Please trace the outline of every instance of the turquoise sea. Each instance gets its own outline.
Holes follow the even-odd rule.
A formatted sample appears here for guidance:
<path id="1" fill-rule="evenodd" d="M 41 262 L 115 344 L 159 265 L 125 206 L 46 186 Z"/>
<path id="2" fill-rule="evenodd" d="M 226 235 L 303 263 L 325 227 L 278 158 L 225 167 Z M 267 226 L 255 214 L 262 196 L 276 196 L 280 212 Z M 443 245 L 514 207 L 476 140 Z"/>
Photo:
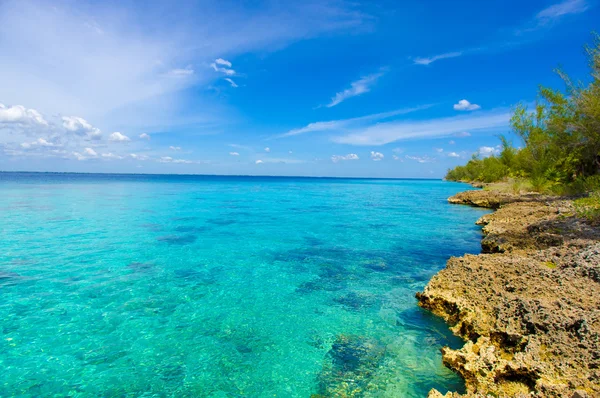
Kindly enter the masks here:
<path id="1" fill-rule="evenodd" d="M 309 397 L 313 394 L 344 397 L 424 397 L 432 386 L 442 391 L 463 389 L 463 382 L 441 364 L 440 347 L 459 344 L 442 321 L 417 307 L 414 296 L 451 256 L 480 252 L 480 231 L 473 222 L 486 211 L 447 204 L 446 198 L 469 186 L 435 180 L 391 180 L 246 177 L 107 175 L 0 173 L 0 396 L 45 397 Z"/>

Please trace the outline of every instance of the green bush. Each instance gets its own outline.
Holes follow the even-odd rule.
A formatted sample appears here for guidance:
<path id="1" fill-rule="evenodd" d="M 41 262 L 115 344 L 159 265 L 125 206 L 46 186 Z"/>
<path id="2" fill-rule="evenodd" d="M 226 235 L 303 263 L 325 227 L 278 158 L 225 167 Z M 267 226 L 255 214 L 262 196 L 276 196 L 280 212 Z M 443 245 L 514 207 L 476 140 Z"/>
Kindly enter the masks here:
<path id="1" fill-rule="evenodd" d="M 533 110 L 529 111 L 525 105 L 519 105 L 514 109 L 511 124 L 512 130 L 522 141 L 523 147 L 518 150 L 504 136 L 500 136 L 502 150 L 499 155 L 483 158 L 476 155 L 465 165 L 449 170 L 445 179 L 457 181 L 476 181 L 489 183 L 505 180 L 509 178 L 529 178 L 533 190 L 540 192 L 550 192 L 560 194 L 570 194 L 600 190 L 600 36 L 594 35 L 594 47 L 586 48 L 590 60 L 591 72 L 591 82 L 586 86 L 575 84 L 561 71 L 556 71 L 566 84 L 565 92 L 543 87 L 539 89 L 539 100 Z"/>

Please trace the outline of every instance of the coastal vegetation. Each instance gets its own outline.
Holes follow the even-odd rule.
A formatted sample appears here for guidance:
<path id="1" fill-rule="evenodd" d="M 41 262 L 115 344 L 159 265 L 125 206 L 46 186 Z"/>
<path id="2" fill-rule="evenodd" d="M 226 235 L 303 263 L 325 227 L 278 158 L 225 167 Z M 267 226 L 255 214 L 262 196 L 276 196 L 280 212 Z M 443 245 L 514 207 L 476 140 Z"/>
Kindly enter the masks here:
<path id="1" fill-rule="evenodd" d="M 520 138 L 521 146 L 517 147 L 505 136 L 500 136 L 499 152 L 486 158 L 476 153 L 466 164 L 449 170 L 446 176 L 446 180 L 491 183 L 505 180 L 516 193 L 525 190 L 563 195 L 586 192 L 600 191 L 600 35 L 595 34 L 593 44 L 586 47 L 591 70 L 589 83 L 575 82 L 560 69 L 556 71 L 565 84 L 566 89 L 561 91 L 546 87 L 540 87 L 538 100 L 531 111 L 525 104 L 520 104 L 515 107 L 511 120 L 511 128 L 513 133 Z M 599 195 L 591 195 L 592 206 L 600 205 Z"/>

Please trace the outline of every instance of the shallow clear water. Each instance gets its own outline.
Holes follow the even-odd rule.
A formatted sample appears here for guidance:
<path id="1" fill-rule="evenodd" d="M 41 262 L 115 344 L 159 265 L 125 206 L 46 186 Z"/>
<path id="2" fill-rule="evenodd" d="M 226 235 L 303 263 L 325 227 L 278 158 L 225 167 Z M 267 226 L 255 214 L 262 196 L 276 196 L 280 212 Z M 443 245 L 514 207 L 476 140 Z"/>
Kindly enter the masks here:
<path id="1" fill-rule="evenodd" d="M 414 296 L 450 256 L 479 251 L 480 230 L 473 223 L 484 211 L 467 207 L 447 205 L 446 198 L 468 186 L 440 181 L 214 177 L 17 174 L 0 174 L 0 396 L 87 396 L 304 397 L 345 387 L 335 375 L 336 366 L 356 373 L 362 384 L 354 396 L 381 397 L 424 397 L 432 386 L 444 391 L 462 389 L 462 381 L 441 364 L 440 346 L 457 344 L 444 323 L 417 307 Z M 358 351 L 351 345 L 340 355 L 340 338 L 366 342 Z M 368 360 L 352 361 L 376 346 L 379 351 Z"/>

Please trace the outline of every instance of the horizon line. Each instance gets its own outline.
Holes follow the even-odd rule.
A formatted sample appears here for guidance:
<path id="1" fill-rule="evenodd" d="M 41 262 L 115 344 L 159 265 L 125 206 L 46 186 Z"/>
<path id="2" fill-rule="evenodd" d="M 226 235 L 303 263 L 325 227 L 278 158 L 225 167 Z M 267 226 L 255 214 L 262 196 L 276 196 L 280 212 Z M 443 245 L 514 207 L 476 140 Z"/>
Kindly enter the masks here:
<path id="1" fill-rule="evenodd" d="M 60 174 L 83 175 L 99 175 L 132 176 L 176 176 L 199 177 L 257 177 L 280 178 L 332 179 L 360 179 L 383 180 L 429 180 L 434 181 L 436 180 L 445 181 L 444 178 L 409 177 L 347 177 L 325 176 L 303 176 L 267 175 L 237 174 L 202 174 L 180 173 L 130 173 L 124 172 L 120 173 L 102 172 L 79 172 L 67 171 L 63 172 L 59 171 L 14 171 L 0 170 L 0 174 L 22 174 L 26 173 L 33 174 Z"/>

